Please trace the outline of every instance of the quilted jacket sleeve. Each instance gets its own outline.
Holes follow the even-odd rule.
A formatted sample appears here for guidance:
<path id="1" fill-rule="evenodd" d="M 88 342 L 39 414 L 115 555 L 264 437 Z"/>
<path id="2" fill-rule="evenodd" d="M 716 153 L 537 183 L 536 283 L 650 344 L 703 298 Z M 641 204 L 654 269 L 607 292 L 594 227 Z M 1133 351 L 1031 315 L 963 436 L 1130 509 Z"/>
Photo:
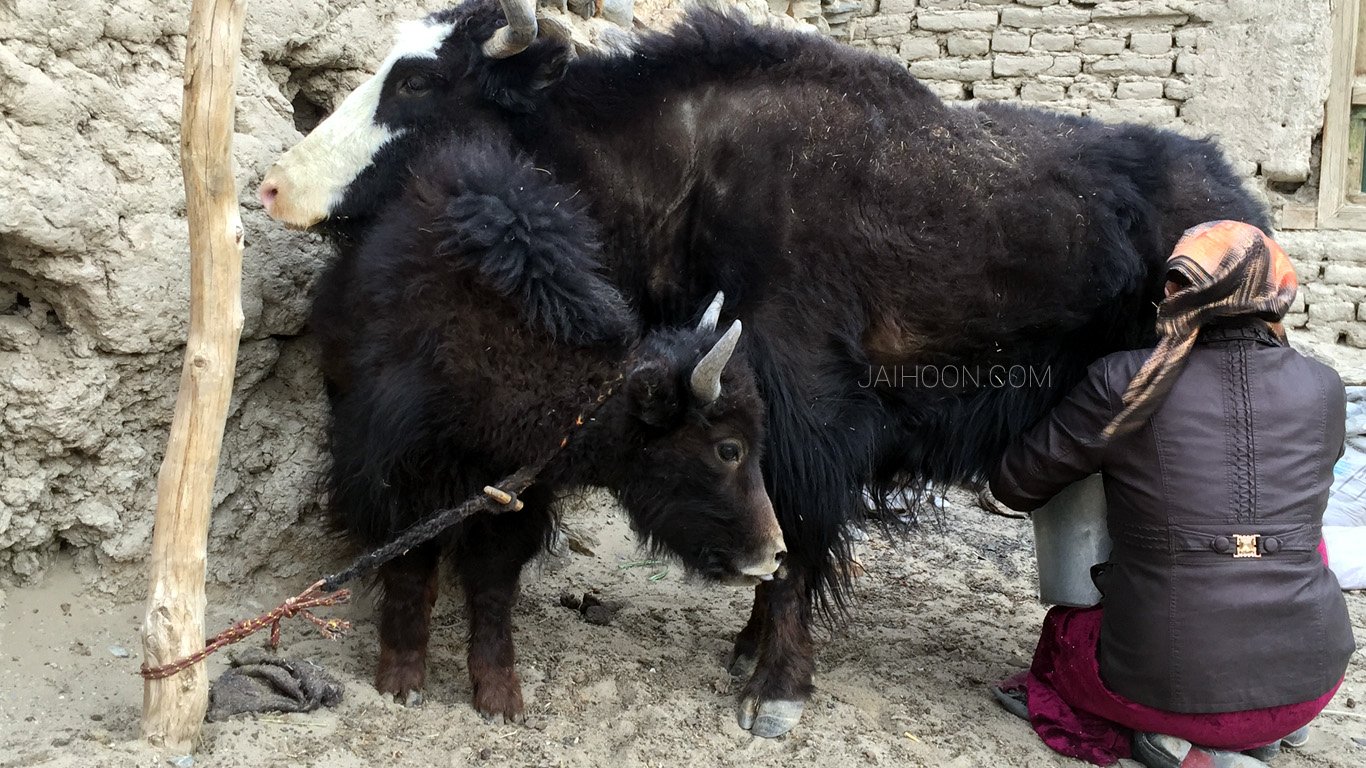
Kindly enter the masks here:
<path id="1" fill-rule="evenodd" d="M 1101 432 L 1116 412 L 1121 393 L 1112 391 L 1109 379 L 1111 358 L 1103 358 L 1090 366 L 1084 379 L 1044 418 L 1008 449 L 990 477 L 991 491 L 998 500 L 1015 510 L 1032 512 L 1067 486 L 1100 470 L 1105 447 Z"/>

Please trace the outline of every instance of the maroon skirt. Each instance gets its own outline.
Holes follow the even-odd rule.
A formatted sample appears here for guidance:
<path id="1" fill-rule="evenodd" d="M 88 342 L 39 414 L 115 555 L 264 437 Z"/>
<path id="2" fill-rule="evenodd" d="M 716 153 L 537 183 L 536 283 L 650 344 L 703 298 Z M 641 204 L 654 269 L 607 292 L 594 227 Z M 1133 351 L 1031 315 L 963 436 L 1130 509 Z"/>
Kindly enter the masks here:
<path id="1" fill-rule="evenodd" d="M 1048 746 L 1062 754 L 1105 767 L 1130 756 L 1130 739 L 1133 731 L 1159 733 L 1181 738 L 1197 745 L 1219 750 L 1242 751 L 1272 743 L 1309 723 L 1326 707 L 1339 686 L 1313 701 L 1270 708 L 1229 713 L 1187 714 L 1168 712 L 1134 703 L 1109 690 L 1100 679 L 1097 653 L 1102 611 L 1100 607 L 1070 608 L 1058 606 L 1048 611 L 1030 670 L 1000 683 L 1007 690 L 1026 687 L 1031 725 Z"/>

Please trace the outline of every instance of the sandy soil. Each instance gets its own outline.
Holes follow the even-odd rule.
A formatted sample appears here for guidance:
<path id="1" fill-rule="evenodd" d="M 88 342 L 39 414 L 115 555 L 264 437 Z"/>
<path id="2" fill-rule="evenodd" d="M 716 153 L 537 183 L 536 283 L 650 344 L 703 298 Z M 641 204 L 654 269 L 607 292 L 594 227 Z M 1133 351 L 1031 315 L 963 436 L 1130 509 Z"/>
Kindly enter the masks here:
<path id="1" fill-rule="evenodd" d="M 426 703 L 411 709 L 381 698 L 368 684 L 377 648 L 370 600 L 332 611 L 356 621 L 356 631 L 341 641 L 322 640 L 298 619 L 284 631 L 283 656 L 312 659 L 346 682 L 346 695 L 338 708 L 306 714 L 245 716 L 205 726 L 197 766 L 707 766 L 1083 766 L 1049 751 L 1024 724 L 1001 710 L 983 684 L 1027 665 L 1044 608 L 1036 599 L 1029 523 L 983 513 L 956 492 L 938 519 L 895 547 L 876 536 L 863 543 L 856 604 L 848 623 L 822 631 L 816 693 L 797 729 L 776 741 L 753 738 L 736 726 L 733 711 L 738 683 L 722 669 L 733 636 L 747 617 L 749 593 L 685 581 L 676 569 L 644 564 L 620 518 L 601 509 L 570 513 L 568 523 L 590 542 L 591 555 L 576 551 L 548 557 L 527 572 L 515 630 L 530 717 L 524 726 L 485 723 L 469 705 L 458 594 L 449 588 L 438 603 Z M 136 740 L 141 700 L 137 633 L 141 604 L 111 604 L 62 566 L 38 589 L 10 591 L 0 614 L 0 766 L 165 766 Z M 1343 688 L 1318 723 L 1309 747 L 1276 760 L 1283 767 L 1366 765 L 1366 710 L 1366 656 L 1358 651 Z M 263 610 L 303 585 L 257 584 L 238 592 L 210 591 L 210 632 Z M 591 624 L 559 603 L 561 593 L 587 593 L 624 604 L 607 626 Z M 1348 595 L 1357 637 L 1366 643 L 1366 594 Z M 227 665 L 221 653 L 210 660 L 212 679 Z M 110 646 L 132 653 L 122 659 Z"/>

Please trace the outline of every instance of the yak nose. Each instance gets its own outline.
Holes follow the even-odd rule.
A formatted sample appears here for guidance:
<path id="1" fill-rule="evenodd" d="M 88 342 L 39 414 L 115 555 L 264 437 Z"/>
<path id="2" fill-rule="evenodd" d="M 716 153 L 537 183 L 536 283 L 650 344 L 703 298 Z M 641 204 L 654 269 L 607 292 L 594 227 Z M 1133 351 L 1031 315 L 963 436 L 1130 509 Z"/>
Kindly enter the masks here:
<path id="1" fill-rule="evenodd" d="M 772 580 L 782 567 L 787 555 L 785 542 L 780 533 L 776 537 L 768 539 L 754 562 L 739 568 L 741 574 L 757 578 L 764 581 Z"/>
<path id="2" fill-rule="evenodd" d="M 259 190 L 259 197 L 267 214 L 273 216 L 274 214 L 274 209 L 279 192 L 279 187 L 277 182 L 267 179 L 261 183 Z"/>
<path id="3" fill-rule="evenodd" d="M 328 214 L 328 190 L 325 184 L 300 183 L 300 174 L 281 161 L 272 166 L 264 176 L 258 188 L 258 196 L 267 215 L 293 229 L 306 230 L 326 218 Z"/>

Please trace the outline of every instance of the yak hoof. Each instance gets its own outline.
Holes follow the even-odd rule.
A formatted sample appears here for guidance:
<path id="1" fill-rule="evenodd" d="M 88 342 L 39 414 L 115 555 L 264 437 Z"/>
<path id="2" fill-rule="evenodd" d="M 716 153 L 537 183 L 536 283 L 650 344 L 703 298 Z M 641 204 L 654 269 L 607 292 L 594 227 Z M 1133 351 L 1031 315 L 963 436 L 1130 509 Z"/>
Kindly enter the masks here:
<path id="1" fill-rule="evenodd" d="M 516 676 L 510 668 L 505 670 L 506 675 L 493 675 L 476 684 L 473 699 L 474 707 L 485 720 L 491 723 L 522 723 L 525 719 L 525 708 L 521 693 L 520 685 Z"/>
<path id="2" fill-rule="evenodd" d="M 756 657 L 753 655 L 733 652 L 726 666 L 727 671 L 731 676 L 745 678 L 750 677 L 756 668 Z"/>
<path id="3" fill-rule="evenodd" d="M 747 698 L 741 702 L 737 715 L 738 724 L 742 729 L 749 730 L 752 735 L 764 738 L 774 738 L 789 732 L 799 721 L 805 703 L 798 700 L 777 700 L 760 702 L 752 698 Z"/>
<path id="4" fill-rule="evenodd" d="M 421 691 L 425 683 L 425 652 L 408 651 L 404 652 L 396 652 L 381 647 L 380 663 L 376 673 L 375 686 L 380 693 L 392 696 L 393 700 L 406 706 L 416 706 L 421 703 L 422 697 Z"/>
<path id="5" fill-rule="evenodd" d="M 485 721 L 492 724 L 500 722 L 506 724 L 524 724 L 526 719 L 524 712 L 511 712 L 488 710 L 480 710 L 479 713 Z"/>

